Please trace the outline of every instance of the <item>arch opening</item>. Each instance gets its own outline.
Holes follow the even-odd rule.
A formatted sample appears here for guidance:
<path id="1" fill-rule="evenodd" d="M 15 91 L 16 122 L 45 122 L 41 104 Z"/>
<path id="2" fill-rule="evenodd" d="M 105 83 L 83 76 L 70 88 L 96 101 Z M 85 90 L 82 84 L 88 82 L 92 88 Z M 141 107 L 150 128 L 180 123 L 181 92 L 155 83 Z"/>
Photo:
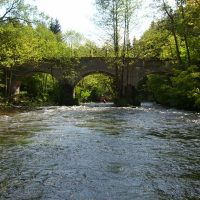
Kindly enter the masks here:
<path id="1" fill-rule="evenodd" d="M 74 92 L 74 97 L 78 99 L 80 103 L 81 102 L 83 103 L 88 102 L 106 102 L 113 101 L 114 98 L 116 94 L 114 84 L 114 77 L 111 75 L 107 73 L 103 72 L 95 72 L 91 73 L 85 74 L 85 76 L 80 79 L 75 83 Z"/>
<path id="2" fill-rule="evenodd" d="M 16 101 L 20 101 L 20 103 L 28 104 L 31 102 L 45 104 L 56 104 L 57 99 L 57 91 L 59 84 L 56 78 L 52 76 L 53 75 L 46 73 L 38 72 L 26 77 L 25 77 L 20 80 L 21 84 L 20 85 L 20 91 L 18 96 L 17 94 L 17 98 Z"/>

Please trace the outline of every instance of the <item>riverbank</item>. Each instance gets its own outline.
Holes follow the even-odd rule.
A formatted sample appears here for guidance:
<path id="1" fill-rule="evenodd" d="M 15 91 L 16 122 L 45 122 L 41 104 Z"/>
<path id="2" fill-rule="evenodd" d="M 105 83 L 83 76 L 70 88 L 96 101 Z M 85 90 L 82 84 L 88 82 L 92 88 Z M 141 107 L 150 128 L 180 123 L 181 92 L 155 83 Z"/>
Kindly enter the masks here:
<path id="1" fill-rule="evenodd" d="M 0 115 L 10 114 L 15 113 L 21 112 L 34 110 L 38 108 L 38 107 L 45 106 L 50 106 L 45 104 L 40 105 L 42 104 L 30 103 L 29 105 L 25 105 L 21 104 L 16 105 L 9 103 L 10 104 L 2 103 L 1 101 L 0 106 Z"/>
<path id="2" fill-rule="evenodd" d="M 28 107 L 18 106 L 10 105 L 0 104 L 0 115 L 2 115 L 14 113 L 21 112 L 26 110 L 30 110 L 32 108 Z"/>

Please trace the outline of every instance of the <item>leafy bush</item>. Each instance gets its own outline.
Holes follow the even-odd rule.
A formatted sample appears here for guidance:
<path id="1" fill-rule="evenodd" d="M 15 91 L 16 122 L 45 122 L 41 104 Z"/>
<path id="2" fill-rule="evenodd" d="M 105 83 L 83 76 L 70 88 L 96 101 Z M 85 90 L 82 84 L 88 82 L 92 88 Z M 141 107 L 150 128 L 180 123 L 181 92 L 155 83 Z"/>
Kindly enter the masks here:
<path id="1" fill-rule="evenodd" d="M 189 67 L 185 70 L 174 70 L 173 76 L 169 77 L 164 75 L 158 75 L 154 74 L 148 75 L 147 86 L 149 91 L 153 93 L 154 99 L 159 103 L 170 106 L 179 108 L 188 109 L 195 109 L 200 110 L 200 75 L 199 68 L 195 66 L 190 66 L 192 67 Z"/>

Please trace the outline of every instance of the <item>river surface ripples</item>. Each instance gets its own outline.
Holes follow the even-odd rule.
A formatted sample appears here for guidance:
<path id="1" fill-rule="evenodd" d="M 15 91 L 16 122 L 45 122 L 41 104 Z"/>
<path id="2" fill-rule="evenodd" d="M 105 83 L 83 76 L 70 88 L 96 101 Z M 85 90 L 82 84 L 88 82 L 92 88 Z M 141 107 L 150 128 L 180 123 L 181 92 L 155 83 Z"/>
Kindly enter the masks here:
<path id="1" fill-rule="evenodd" d="M 0 115 L 0 199 L 27 200 L 27 199 L 62 200 L 145 200 L 189 199 L 193 200 L 200 199 L 200 114 L 192 112 L 164 108 L 150 103 L 143 103 L 141 107 L 133 108 L 120 108 L 112 107 L 112 104 L 86 104 L 76 107 L 48 107 L 40 108 L 34 111 L 4 115 Z"/>

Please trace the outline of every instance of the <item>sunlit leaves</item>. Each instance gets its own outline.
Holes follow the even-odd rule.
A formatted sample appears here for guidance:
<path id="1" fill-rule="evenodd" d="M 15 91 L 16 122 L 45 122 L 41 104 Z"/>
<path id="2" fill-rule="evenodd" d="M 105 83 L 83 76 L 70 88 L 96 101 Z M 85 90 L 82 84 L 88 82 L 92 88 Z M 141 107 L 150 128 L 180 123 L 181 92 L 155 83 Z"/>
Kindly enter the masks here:
<path id="1" fill-rule="evenodd" d="M 108 97 L 112 97 L 114 96 L 113 87 L 113 79 L 110 77 L 106 76 L 102 74 L 93 74 L 95 75 L 90 75 L 82 79 L 77 85 L 75 89 L 76 95 L 77 98 L 79 99 L 83 102 L 92 101 L 100 101 L 101 97 L 104 96 Z"/>
<path id="2" fill-rule="evenodd" d="M 1 51 L 0 54 L 1 59 L 0 61 L 0 65 L 7 67 L 11 67 L 15 65 L 19 65 L 29 60 L 31 60 L 38 59 L 37 54 L 37 52 L 35 46 L 36 40 L 34 34 L 34 32 L 32 28 L 28 26 L 21 26 L 20 24 L 16 25 L 11 24 L 13 23 L 8 23 L 3 26 L 3 31 L 0 32 L 0 39 L 1 37 L 0 44 Z"/>
<path id="3" fill-rule="evenodd" d="M 0 3 L 0 23 L 11 22 L 18 22 L 27 24 L 34 23 L 40 21 L 45 19 L 43 18 L 42 20 L 41 16 L 42 14 L 44 18 L 44 14 L 38 12 L 36 7 L 33 6 L 29 4 L 26 4 L 24 0 L 1 0 Z"/>
<path id="4" fill-rule="evenodd" d="M 189 109 L 200 109 L 200 72 L 197 66 L 192 66 L 185 70 L 174 70 L 174 76 L 170 77 L 157 75 L 149 75 L 148 77 L 147 84 L 149 89 L 154 95 L 155 100 L 158 102 L 166 105 Z"/>
<path id="5" fill-rule="evenodd" d="M 143 35 L 140 40 L 137 41 L 137 40 L 134 41 L 133 52 L 134 56 L 138 58 L 145 59 L 152 59 L 150 58 L 159 59 L 166 59 L 171 57 L 172 53 L 172 46 L 170 50 L 170 41 L 169 32 L 166 30 L 160 30 L 158 24 L 154 23 L 153 22 L 149 30 L 146 31 Z"/>
<path id="6" fill-rule="evenodd" d="M 30 26 L 26 26 L 19 24 L 6 23 L 2 26 L 0 32 L 0 39 L 1 37 L 0 44 L 1 50 L 0 55 L 1 57 L 0 62 L 1 66 L 8 67 L 14 66 L 22 64 L 26 62 L 35 62 L 44 60 L 48 61 L 49 60 L 57 60 L 62 59 L 64 60 L 70 56 L 70 50 L 67 45 L 57 40 L 56 35 L 51 32 L 48 28 L 43 25 L 38 25 L 36 29 Z"/>

